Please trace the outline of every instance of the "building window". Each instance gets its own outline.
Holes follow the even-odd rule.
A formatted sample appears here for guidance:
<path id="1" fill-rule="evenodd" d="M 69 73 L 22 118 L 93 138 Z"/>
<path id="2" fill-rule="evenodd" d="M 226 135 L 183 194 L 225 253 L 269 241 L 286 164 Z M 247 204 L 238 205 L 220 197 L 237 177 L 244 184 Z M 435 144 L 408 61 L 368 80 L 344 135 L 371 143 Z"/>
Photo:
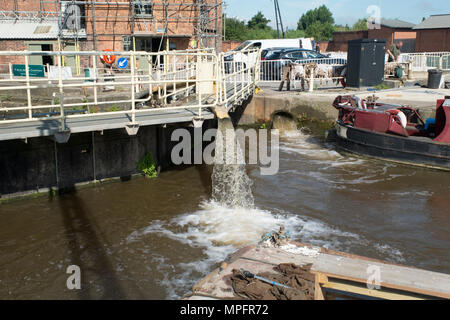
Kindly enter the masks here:
<path id="1" fill-rule="evenodd" d="M 134 5 L 135 14 L 139 16 L 153 16 L 153 4 L 151 0 L 135 0 Z"/>
<path id="2" fill-rule="evenodd" d="M 123 36 L 122 39 L 123 47 L 123 51 L 132 51 L 132 45 L 131 36 Z"/>

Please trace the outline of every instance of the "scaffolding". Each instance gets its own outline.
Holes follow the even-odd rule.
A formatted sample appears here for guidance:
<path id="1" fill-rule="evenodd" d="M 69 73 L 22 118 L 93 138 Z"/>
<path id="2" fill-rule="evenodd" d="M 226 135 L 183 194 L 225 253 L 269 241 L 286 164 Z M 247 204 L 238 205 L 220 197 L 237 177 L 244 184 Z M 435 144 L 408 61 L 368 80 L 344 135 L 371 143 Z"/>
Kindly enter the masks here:
<path id="1" fill-rule="evenodd" d="M 195 48 L 213 47 L 218 50 L 220 46 L 221 34 L 222 0 L 104 0 L 100 1 L 94 0 L 29 0 L 38 2 L 39 6 L 34 6 L 36 10 L 21 10 L 17 0 L 12 0 L 13 6 L 5 9 L 5 5 L 0 5 L 0 20 L 29 21 L 45 22 L 58 20 L 59 30 L 58 41 L 62 39 L 74 39 L 77 43 L 80 39 L 80 30 L 76 29 L 69 33 L 64 33 L 66 21 L 69 16 L 66 11 L 73 5 L 82 6 L 81 17 L 84 21 L 88 40 L 92 40 L 94 50 L 97 50 L 99 37 L 112 36 L 131 36 L 135 42 L 136 31 L 146 34 L 164 39 L 180 35 L 177 26 L 184 25 L 192 32 L 182 33 L 183 36 L 195 39 Z M 126 23 L 128 27 L 129 33 L 112 33 L 105 30 L 100 32 L 97 27 L 101 22 Z"/>

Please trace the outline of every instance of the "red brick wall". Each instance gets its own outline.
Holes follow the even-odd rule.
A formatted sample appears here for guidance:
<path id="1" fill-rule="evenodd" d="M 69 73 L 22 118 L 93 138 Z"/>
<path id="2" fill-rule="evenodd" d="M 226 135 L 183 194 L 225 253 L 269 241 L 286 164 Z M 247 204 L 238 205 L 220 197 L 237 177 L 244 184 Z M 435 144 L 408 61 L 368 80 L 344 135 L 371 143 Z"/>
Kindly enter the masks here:
<path id="1" fill-rule="evenodd" d="M 342 51 L 346 52 L 348 49 L 348 41 L 353 40 L 366 38 L 371 39 L 386 39 L 388 48 L 392 44 L 394 39 L 416 39 L 416 32 L 401 29 L 400 31 L 396 31 L 393 29 L 385 27 L 381 27 L 381 29 L 377 29 L 365 31 L 341 32 L 336 32 L 332 35 L 334 36 L 333 41 L 329 42 L 327 46 L 324 43 L 323 46 L 328 51 Z M 321 46 L 321 51 L 323 50 Z"/>
<path id="2" fill-rule="evenodd" d="M 341 51 L 346 52 L 348 49 L 348 41 L 353 40 L 365 38 L 369 37 L 368 36 L 368 32 L 366 31 L 352 31 L 350 32 L 337 32 L 333 33 L 333 41 L 329 42 L 328 46 L 326 51 Z M 322 47 L 321 50 L 322 52 Z"/>
<path id="3" fill-rule="evenodd" d="M 388 48 L 393 42 L 394 38 L 394 30 L 390 28 L 385 27 L 381 27 L 381 29 L 372 29 L 368 31 L 368 38 L 371 39 L 382 39 L 386 40 L 386 44 Z"/>
<path id="4" fill-rule="evenodd" d="M 16 0 L 17 4 L 17 10 L 20 11 L 39 11 L 40 9 L 40 1 L 38 0 Z M 13 0 L 1 0 L 0 3 L 0 10 L 5 11 L 11 11 L 15 10 L 14 3 L 16 2 Z M 44 11 L 49 11 L 56 12 L 56 2 L 54 3 L 47 3 L 50 1 L 44 1 L 43 6 Z"/>
<path id="5" fill-rule="evenodd" d="M 22 51 L 27 49 L 27 46 L 26 46 L 24 41 L 16 40 L 0 40 L 0 51 Z M 0 56 L 0 73 L 8 73 L 9 71 L 9 63 L 14 64 L 25 64 L 24 57 L 14 56 Z"/>
<path id="6" fill-rule="evenodd" d="M 380 29 L 369 30 L 369 33 L 368 38 L 373 39 L 386 39 L 386 43 L 388 49 L 394 41 L 394 40 L 407 39 L 415 39 L 416 37 L 416 32 L 412 31 L 408 29 L 393 29 L 385 27 L 383 27 Z"/>
<path id="7" fill-rule="evenodd" d="M 450 29 L 433 29 L 429 30 L 417 30 L 416 47 L 416 52 L 433 52 L 446 51 L 450 51 Z"/>
<path id="8" fill-rule="evenodd" d="M 331 43 L 333 42 L 326 41 L 322 41 L 317 43 L 320 49 L 320 52 L 325 52 L 332 51 L 328 48 L 331 48 L 330 42 Z"/>
<path id="9" fill-rule="evenodd" d="M 129 5 L 129 0 L 116 0 L 113 2 L 122 2 L 124 5 L 117 6 L 112 4 L 108 6 L 100 5 L 95 5 L 95 30 L 98 37 L 98 50 L 109 49 L 118 50 L 122 50 L 122 36 L 132 35 L 132 12 Z M 193 4 L 194 0 L 171 0 L 168 2 L 177 4 L 169 7 L 169 15 L 173 21 L 169 21 L 168 26 L 168 35 L 186 35 L 194 38 L 195 30 L 194 26 L 198 21 L 196 18 L 196 8 L 187 4 Z M 157 33 L 158 29 L 164 29 L 164 11 L 163 0 L 153 0 L 154 5 L 153 14 L 154 18 L 136 19 L 134 29 L 136 33 L 144 33 L 150 37 L 155 34 L 159 36 L 163 33 Z M 91 50 L 94 48 L 93 41 L 93 13 L 91 5 L 85 5 L 87 39 L 88 43 L 81 44 L 81 47 L 86 50 Z M 18 6 L 18 11 L 40 11 L 40 0 L 17 0 Z M 217 10 L 218 24 L 217 22 L 218 45 L 218 49 L 221 50 L 222 16 L 222 9 L 220 5 Z M 0 0 L 0 10 L 14 10 L 14 0 Z M 44 10 L 54 12 L 58 11 L 54 3 L 44 3 Z M 216 30 L 216 23 L 212 20 L 206 28 L 212 30 Z M 206 0 L 206 3 L 215 5 L 219 0 Z M 214 8 L 210 13 L 210 18 L 216 17 L 216 11 Z M 208 46 L 214 45 L 214 41 L 209 41 Z M 184 43 L 181 47 L 185 47 Z"/>
<path id="10" fill-rule="evenodd" d="M 223 41 L 222 46 L 222 50 L 223 52 L 227 52 L 232 50 L 238 47 L 242 42 L 238 41 L 235 41 L 229 40 L 227 41 Z"/>

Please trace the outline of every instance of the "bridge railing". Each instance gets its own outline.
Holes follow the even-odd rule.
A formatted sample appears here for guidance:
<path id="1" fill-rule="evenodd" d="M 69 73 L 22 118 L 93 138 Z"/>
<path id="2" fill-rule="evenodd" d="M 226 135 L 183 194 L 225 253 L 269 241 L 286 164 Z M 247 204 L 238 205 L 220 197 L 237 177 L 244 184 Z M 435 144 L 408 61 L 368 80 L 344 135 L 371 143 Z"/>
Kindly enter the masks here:
<path id="1" fill-rule="evenodd" d="M 220 99 L 221 105 L 225 105 L 229 108 L 239 104 L 246 100 L 253 92 L 260 80 L 261 64 L 261 51 L 258 49 L 252 49 L 250 50 L 237 52 L 233 51 L 219 54 L 221 63 L 220 72 Z"/>
<path id="2" fill-rule="evenodd" d="M 66 129 L 65 120 L 71 118 L 86 118 L 114 113 L 130 114 L 130 124 L 136 124 L 136 114 L 142 112 L 194 108 L 201 119 L 203 109 L 225 104 L 228 108 L 246 99 L 252 94 L 260 78 L 260 50 L 251 50 L 241 54 L 245 56 L 245 65 L 235 62 L 230 65 L 225 59 L 224 54 L 218 54 L 212 49 L 168 51 L 154 53 L 142 52 L 72 52 L 66 51 L 60 52 L 0 51 L 0 124 L 52 119 L 61 121 L 61 131 Z M 73 57 L 77 58 L 85 73 L 76 76 L 68 63 Z M 106 54 L 120 59 L 120 63 L 106 63 Z M 37 60 L 48 62 L 44 65 L 32 64 Z"/>
<path id="3" fill-rule="evenodd" d="M 152 110 L 177 109 L 196 107 L 201 118 L 202 109 L 216 106 L 219 102 L 219 91 L 213 87 L 219 80 L 219 58 L 213 49 L 199 50 L 173 51 L 153 53 L 141 52 L 31 52 L 27 51 L 17 52 L 0 52 L 0 61 L 10 61 L 7 70 L 0 81 L 0 123 L 25 122 L 40 119 L 60 119 L 62 129 L 64 129 L 64 118 L 89 117 L 105 113 L 131 113 L 131 123 L 135 122 L 137 113 Z M 126 59 L 129 65 L 119 70 L 118 67 L 106 64 L 102 58 L 106 54 Z M 66 66 L 68 60 L 77 56 L 85 70 L 84 75 L 74 76 L 70 67 Z M 196 96 L 195 102 L 186 103 L 178 107 L 167 105 L 172 101 L 192 94 Z M 36 57 L 50 61 L 55 65 L 45 65 L 32 64 Z M 116 89 L 114 93 L 107 92 L 113 85 Z"/>

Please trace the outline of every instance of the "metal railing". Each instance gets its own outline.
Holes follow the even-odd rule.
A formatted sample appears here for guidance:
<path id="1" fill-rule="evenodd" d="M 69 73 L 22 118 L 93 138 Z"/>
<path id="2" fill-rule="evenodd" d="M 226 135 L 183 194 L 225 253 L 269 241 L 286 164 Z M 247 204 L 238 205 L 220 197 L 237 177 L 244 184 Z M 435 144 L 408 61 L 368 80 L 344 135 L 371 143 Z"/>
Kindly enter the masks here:
<path id="1" fill-rule="evenodd" d="M 324 87 L 331 85 L 334 87 L 338 86 L 341 79 L 345 78 L 347 60 L 343 58 L 326 58 L 322 59 L 308 59 L 298 60 L 294 62 L 290 60 L 269 60 L 261 61 L 260 82 L 264 85 L 271 85 L 278 84 L 286 77 L 285 73 L 287 68 L 291 65 L 294 67 L 290 73 L 290 82 L 294 88 L 301 86 L 303 90 L 306 83 L 309 87 L 309 91 L 313 91 L 317 85 Z M 305 69 L 308 64 L 313 66 L 307 73 Z M 336 72 L 337 68 L 343 69 L 337 73 Z"/>
<path id="2" fill-rule="evenodd" d="M 259 82 L 261 70 L 261 53 L 259 49 L 247 50 L 245 53 L 240 52 L 222 53 L 220 54 L 221 66 L 221 86 L 220 90 L 221 94 L 221 104 L 229 107 L 230 103 L 235 105 L 239 104 L 251 95 Z M 240 60 L 241 56 L 245 56 L 245 61 Z"/>
<path id="3" fill-rule="evenodd" d="M 0 59 L 16 62 L 1 65 L 4 73 L 0 75 L 0 124 L 23 122 L 46 119 L 56 119 L 60 121 L 61 131 L 66 129 L 65 120 L 69 118 L 82 118 L 114 113 L 125 113 L 131 115 L 131 124 L 136 124 L 136 113 L 157 110 L 167 110 L 197 108 L 199 118 L 205 108 L 213 108 L 219 105 L 229 105 L 246 98 L 252 93 L 258 82 L 260 53 L 258 49 L 248 52 L 249 60 L 244 68 L 235 69 L 231 72 L 227 72 L 223 54 L 218 54 L 212 49 L 168 51 L 154 53 L 142 52 L 107 52 L 107 54 L 127 59 L 129 66 L 121 70 L 104 64 L 101 58 L 106 52 L 54 52 L 6 51 L 0 52 Z M 83 76 L 73 76 L 70 68 L 63 64 L 64 57 L 78 56 L 85 71 Z M 40 75 L 33 74 L 31 59 L 36 56 L 40 57 L 44 56 L 51 57 L 55 65 L 46 66 Z M 195 99 L 186 99 L 176 106 L 170 104 L 175 100 L 185 98 L 191 96 Z M 112 87 L 116 88 L 115 93 L 103 92 Z M 22 67 L 18 72 L 17 67 Z"/>
<path id="4" fill-rule="evenodd" d="M 399 62 L 406 63 L 410 61 L 412 62 L 412 72 L 425 72 L 431 69 L 436 69 L 436 68 L 447 71 L 450 71 L 450 52 L 425 52 L 423 53 L 407 53 L 401 54 L 399 58 Z"/>

